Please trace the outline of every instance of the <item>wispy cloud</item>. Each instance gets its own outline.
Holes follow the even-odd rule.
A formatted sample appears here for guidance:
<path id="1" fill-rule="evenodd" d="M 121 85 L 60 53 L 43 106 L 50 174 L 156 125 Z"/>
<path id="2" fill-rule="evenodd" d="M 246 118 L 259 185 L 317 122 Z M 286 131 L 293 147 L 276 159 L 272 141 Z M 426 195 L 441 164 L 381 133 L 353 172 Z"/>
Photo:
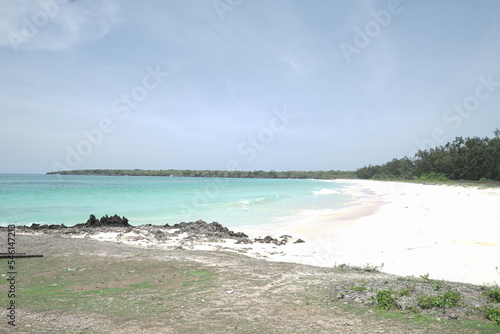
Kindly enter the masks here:
<path id="1" fill-rule="evenodd" d="M 7 0 L 0 0 L 2 10 L 0 14 L 0 46 L 12 48 L 16 50 L 65 50 L 77 45 L 101 39 L 119 22 L 119 3 L 115 0 L 80 0 L 76 1 L 66 0 L 42 0 L 38 1 L 24 0 L 11 1 Z"/>

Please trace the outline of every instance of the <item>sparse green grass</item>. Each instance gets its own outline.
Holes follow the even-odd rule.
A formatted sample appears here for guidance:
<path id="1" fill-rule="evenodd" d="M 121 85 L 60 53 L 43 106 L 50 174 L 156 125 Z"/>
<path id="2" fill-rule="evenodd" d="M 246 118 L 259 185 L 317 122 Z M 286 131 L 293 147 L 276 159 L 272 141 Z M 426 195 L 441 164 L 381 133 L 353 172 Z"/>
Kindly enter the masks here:
<path id="1" fill-rule="evenodd" d="M 354 266 L 347 263 L 337 265 L 336 263 L 334 267 L 335 269 L 348 270 L 352 270 L 368 272 L 379 272 L 384 266 L 383 262 L 380 266 L 379 266 L 368 263 L 361 267 L 359 266 Z"/>
<path id="2" fill-rule="evenodd" d="M 160 267 L 152 261 L 113 259 L 79 256 L 60 259 L 46 257 L 42 259 L 24 259 L 18 263 L 19 269 L 17 287 L 19 305 L 35 312 L 73 310 L 79 312 L 95 312 L 116 317 L 124 321 L 139 317 L 150 319 L 169 310 L 180 308 L 187 300 L 192 305 L 196 305 L 209 288 L 213 287 L 218 276 L 217 273 L 189 263 L 178 266 L 163 261 Z M 2 293 L 0 297 L 0 305 L 7 305 L 7 295 Z M 6 284 L 5 280 L 0 280 L 0 291 Z M 78 269 L 68 272 L 67 267 Z"/>
<path id="3" fill-rule="evenodd" d="M 372 316 L 381 319 L 386 319 L 392 322 L 398 323 L 405 327 L 414 329 L 418 328 L 421 333 L 459 334 L 499 334 L 499 328 L 497 324 L 478 320 L 460 319 L 460 321 L 444 319 L 437 320 L 436 316 L 429 315 L 421 313 L 416 314 L 413 310 L 407 311 L 396 309 L 387 310 L 380 308 L 374 308 Z M 350 305 L 338 304 L 336 306 L 346 310 L 357 316 L 367 316 L 366 308 L 362 306 L 349 304 Z"/>
<path id="4" fill-rule="evenodd" d="M 258 296 L 259 308 L 263 305 L 273 314 L 280 314 L 281 319 L 292 316 L 327 316 L 334 317 L 339 310 L 348 310 L 347 316 L 376 323 L 382 322 L 406 331 L 429 333 L 498 333 L 499 326 L 485 321 L 447 320 L 437 321 L 435 317 L 398 310 L 398 299 L 415 293 L 410 288 L 386 289 L 373 296 L 378 305 L 371 314 L 366 306 L 348 306 L 340 302 L 329 300 L 325 302 L 324 287 L 329 284 L 320 276 L 312 275 L 303 277 L 299 280 L 285 282 L 269 287 L 269 283 L 275 282 L 285 272 L 293 272 L 282 263 L 277 271 L 271 275 L 273 264 L 260 263 L 256 274 L 243 274 L 231 269 L 219 269 L 188 261 L 168 261 L 150 260 L 146 257 L 120 258 L 91 257 L 77 255 L 64 258 L 22 259 L 19 263 L 20 272 L 18 285 L 20 306 L 35 313 L 50 311 L 65 313 L 69 311 L 80 316 L 98 313 L 115 323 L 138 322 L 145 324 L 156 322 L 180 324 L 193 332 L 221 332 L 230 325 L 234 332 L 253 333 L 258 329 L 268 333 L 266 314 L 257 313 L 242 319 L 242 310 L 253 307 L 252 303 L 237 306 L 245 301 L 245 296 L 252 295 Z M 360 282 L 349 285 L 353 291 L 372 291 L 372 282 L 362 278 Z M 483 314 L 489 320 L 498 322 L 500 311 L 490 306 Z M 226 295 L 225 290 L 232 284 L 240 284 L 233 295 Z M 234 304 L 218 304 L 227 297 L 233 298 Z M 0 305 L 6 305 L 6 294 L 0 294 Z M 0 290 L 5 289 L 6 281 L 0 279 Z M 454 300 L 451 294 L 445 298 L 448 303 Z M 372 277 L 364 273 L 357 273 L 359 277 Z M 261 294 L 261 288 L 268 286 L 268 290 Z M 335 273 L 335 270 L 327 269 L 325 273 Z M 74 271 L 67 271 L 68 267 L 78 269 Z M 5 262 L 0 260 L 0 266 L 5 266 Z"/>
<path id="5" fill-rule="evenodd" d="M 354 286 L 350 289 L 353 291 L 358 291 L 362 292 L 367 290 L 367 289 L 364 283 L 358 286 Z"/>

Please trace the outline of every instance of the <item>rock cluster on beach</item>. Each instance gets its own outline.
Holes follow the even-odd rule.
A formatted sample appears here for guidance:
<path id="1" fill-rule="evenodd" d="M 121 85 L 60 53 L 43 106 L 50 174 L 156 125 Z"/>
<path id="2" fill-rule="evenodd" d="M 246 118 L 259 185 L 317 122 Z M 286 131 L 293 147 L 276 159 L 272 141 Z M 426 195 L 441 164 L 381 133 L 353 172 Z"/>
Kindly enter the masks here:
<path id="1" fill-rule="evenodd" d="M 248 238 L 248 235 L 241 232 L 236 232 L 231 231 L 226 227 L 217 222 L 213 222 L 209 224 L 202 220 L 197 220 L 199 221 L 189 223 L 183 222 L 174 225 L 170 228 L 179 229 L 179 233 L 198 234 L 202 234 L 213 237 L 220 238 Z M 167 223 L 166 227 L 169 227 Z"/>
<path id="2" fill-rule="evenodd" d="M 18 231 L 29 232 L 33 231 L 45 233 L 51 233 L 59 231 L 67 235 L 95 235 L 99 233 L 113 232 L 118 234 L 116 240 L 121 241 L 129 240 L 134 241 L 167 242 L 175 238 L 179 240 L 181 245 L 195 242 L 202 243 L 207 242 L 224 243 L 229 239 L 235 240 L 235 244 L 251 244 L 256 243 L 269 244 L 273 244 L 277 246 L 285 245 L 294 238 L 288 235 L 283 235 L 278 238 L 268 236 L 250 239 L 248 235 L 242 232 L 235 232 L 217 222 L 208 223 L 202 220 L 198 220 L 194 222 L 183 222 L 172 225 L 167 224 L 163 225 L 155 225 L 149 224 L 137 226 L 133 226 L 129 224 L 129 220 L 125 217 L 121 217 L 116 214 L 110 217 L 107 215 L 97 219 L 92 213 L 86 223 L 77 224 L 72 227 L 65 226 L 64 224 L 58 225 L 47 225 L 33 224 L 30 226 L 19 226 Z M 303 240 L 298 239 L 293 243 L 303 243 Z"/>
<path id="3" fill-rule="evenodd" d="M 99 226 L 108 227 L 130 227 L 132 226 L 128 223 L 128 219 L 125 217 L 120 218 L 116 213 L 113 217 L 108 217 L 108 215 L 103 216 L 100 220 L 96 218 L 92 213 L 90 217 L 85 224 L 78 224 L 73 227 L 101 227 Z"/>

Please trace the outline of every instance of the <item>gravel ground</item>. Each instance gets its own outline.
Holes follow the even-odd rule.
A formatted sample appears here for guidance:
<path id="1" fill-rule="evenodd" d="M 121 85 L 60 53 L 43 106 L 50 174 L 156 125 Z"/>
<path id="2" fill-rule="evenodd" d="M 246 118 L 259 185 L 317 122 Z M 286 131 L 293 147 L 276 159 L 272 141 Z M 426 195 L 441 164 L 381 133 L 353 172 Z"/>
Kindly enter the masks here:
<path id="1" fill-rule="evenodd" d="M 117 289 L 116 296 L 107 297 L 112 308 L 114 298 L 129 301 L 136 306 L 142 297 L 122 288 L 151 281 L 162 273 L 154 268 L 178 268 L 181 274 L 192 271 L 214 273 L 207 285 L 197 286 L 181 277 L 174 287 L 157 284 L 150 288 L 148 297 L 152 300 L 169 295 L 169 310 L 152 316 L 131 312 L 127 315 L 106 312 L 74 310 L 70 307 L 63 311 L 51 306 L 53 296 L 48 296 L 46 305 L 34 304 L 24 301 L 17 312 L 18 322 L 15 331 L 21 333 L 272 333 L 280 332 L 297 333 L 492 333 L 496 331 L 480 331 L 492 324 L 484 318 L 484 307 L 500 308 L 500 303 L 489 302 L 484 292 L 491 288 L 448 282 L 436 281 L 428 277 L 399 277 L 378 272 L 373 268 L 352 268 L 346 265 L 333 268 L 322 268 L 296 264 L 268 262 L 233 253 L 131 247 L 117 242 L 96 241 L 86 238 L 71 238 L 59 231 L 45 231 L 41 233 L 16 234 L 16 251 L 44 255 L 43 259 L 29 259 L 34 276 L 44 274 L 54 268 L 43 267 L 44 261 L 65 261 L 63 266 L 72 265 L 67 261 L 80 261 L 90 268 L 93 262 L 105 265 L 91 276 L 98 284 L 93 289 Z M 111 278 L 109 271 L 119 271 L 126 263 L 129 267 L 151 265 L 150 272 L 144 274 L 144 282 L 130 273 L 130 282 Z M 71 282 L 71 291 L 85 291 L 89 284 L 75 280 Z M 395 319 L 384 316 L 386 309 L 405 311 Z M 469 320 L 478 322 L 477 328 L 464 327 Z M 436 300 L 446 303 L 445 307 L 431 306 Z M 84 274 L 83 268 L 79 268 L 71 275 Z M 23 260 L 18 259 L 19 267 L 23 267 Z M 424 318 L 433 320 L 415 321 Z M 176 308 L 170 305 L 176 301 Z"/>

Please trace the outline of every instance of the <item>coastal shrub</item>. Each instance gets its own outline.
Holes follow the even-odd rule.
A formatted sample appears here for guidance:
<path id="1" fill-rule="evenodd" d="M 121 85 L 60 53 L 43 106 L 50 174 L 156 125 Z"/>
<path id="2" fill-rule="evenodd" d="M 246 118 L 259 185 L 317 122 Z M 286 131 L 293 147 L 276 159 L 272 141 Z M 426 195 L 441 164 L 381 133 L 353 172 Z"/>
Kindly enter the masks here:
<path id="1" fill-rule="evenodd" d="M 437 297 L 426 295 L 427 296 L 422 296 L 417 298 L 418 306 L 423 309 L 429 309 L 433 307 L 438 307 L 436 306 L 440 303 Z"/>
<path id="2" fill-rule="evenodd" d="M 389 290 L 382 290 L 377 293 L 375 297 L 375 300 L 377 304 L 377 307 L 381 308 L 385 310 L 389 310 L 392 308 L 397 307 L 397 302 L 396 298 L 395 293 L 392 289 L 387 289 Z"/>
<path id="3" fill-rule="evenodd" d="M 375 180 L 382 180 L 386 179 L 386 180 L 390 179 L 394 179 L 395 178 L 391 175 L 387 174 L 377 174 L 373 175 L 372 179 Z"/>
<path id="4" fill-rule="evenodd" d="M 442 173 L 431 172 L 429 173 L 424 173 L 420 175 L 420 180 L 427 181 L 445 181 L 450 180 Z"/>
<path id="5" fill-rule="evenodd" d="M 454 307 L 459 305 L 462 297 L 458 291 L 450 290 L 443 294 L 437 296 L 433 296 L 427 295 L 418 297 L 417 300 L 418 305 L 423 309 L 427 309 L 435 307 L 436 308 Z"/>
<path id="6" fill-rule="evenodd" d="M 496 288 L 492 288 L 487 291 L 483 292 L 483 295 L 487 297 L 488 299 L 488 301 L 495 303 L 500 303 L 500 287 L 494 287 Z"/>
<path id="7" fill-rule="evenodd" d="M 499 325 L 500 325 L 500 309 L 487 307 L 483 310 L 485 318 L 494 322 Z"/>

